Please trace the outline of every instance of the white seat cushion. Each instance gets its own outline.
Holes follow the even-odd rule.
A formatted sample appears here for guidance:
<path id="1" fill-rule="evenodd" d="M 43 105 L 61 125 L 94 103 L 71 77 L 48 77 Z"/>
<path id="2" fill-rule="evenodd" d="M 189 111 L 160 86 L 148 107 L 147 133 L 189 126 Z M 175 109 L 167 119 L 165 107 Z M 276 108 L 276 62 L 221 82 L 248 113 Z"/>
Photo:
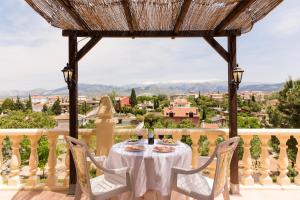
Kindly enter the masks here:
<path id="1" fill-rule="evenodd" d="M 199 173 L 195 173 L 197 174 L 186 175 L 182 174 L 178 174 L 177 184 L 177 188 L 187 193 L 188 194 L 197 194 L 206 196 L 210 195 L 212 190 L 213 184 L 213 180 L 203 176 Z"/>
<path id="2" fill-rule="evenodd" d="M 123 177 L 125 176 L 119 175 L 114 175 L 108 174 L 110 175 L 102 175 L 94 178 L 90 180 L 91 185 L 91 189 L 94 196 L 99 196 L 101 200 L 102 199 L 106 199 L 106 198 L 114 196 L 123 192 L 129 189 L 129 188 L 126 184 L 126 178 Z"/>

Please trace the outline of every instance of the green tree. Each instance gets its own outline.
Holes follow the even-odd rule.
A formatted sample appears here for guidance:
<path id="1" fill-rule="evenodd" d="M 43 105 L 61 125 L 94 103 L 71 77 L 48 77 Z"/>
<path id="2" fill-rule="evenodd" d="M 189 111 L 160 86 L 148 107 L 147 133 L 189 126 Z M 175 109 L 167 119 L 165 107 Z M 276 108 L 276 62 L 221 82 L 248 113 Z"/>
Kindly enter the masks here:
<path id="1" fill-rule="evenodd" d="M 194 128 L 195 126 L 195 124 L 189 119 L 183 119 L 185 120 L 181 120 L 177 126 L 177 128 Z"/>
<path id="2" fill-rule="evenodd" d="M 89 105 L 85 102 L 82 103 L 84 104 L 80 104 L 79 109 L 79 114 L 85 115 L 90 111 L 93 109 L 91 105 Z"/>
<path id="3" fill-rule="evenodd" d="M 3 112 L 11 111 L 15 109 L 14 105 L 14 101 L 10 98 L 6 98 L 3 102 L 2 104 L 2 108 Z"/>
<path id="4" fill-rule="evenodd" d="M 30 94 L 26 103 L 26 107 L 25 105 L 26 109 L 27 110 L 32 111 L 32 101 L 31 96 Z"/>
<path id="5" fill-rule="evenodd" d="M 19 128 L 53 128 L 56 126 L 56 122 L 54 118 L 44 113 L 30 112 L 16 111 L 12 111 L 7 115 L 0 118 L 0 128 L 4 129 Z M 28 160 L 30 155 L 30 143 L 27 137 L 24 137 L 20 145 L 21 165 L 28 164 Z M 38 152 L 40 162 L 39 165 L 40 167 L 42 164 L 46 165 L 48 156 L 40 152 L 40 149 L 48 148 L 48 143 L 39 143 Z M 5 160 L 9 159 L 11 155 L 11 143 L 8 137 L 4 141 L 4 147 L 2 150 L 3 155 Z"/>
<path id="6" fill-rule="evenodd" d="M 202 120 L 206 121 L 206 109 L 203 109 L 202 114 Z"/>
<path id="7" fill-rule="evenodd" d="M 117 102 L 116 99 L 117 95 L 116 91 L 113 90 L 112 92 L 107 95 L 109 96 L 114 107 L 115 107 Z"/>
<path id="8" fill-rule="evenodd" d="M 135 107 L 137 104 L 137 102 L 138 104 L 135 90 L 134 87 L 131 91 L 130 99 L 130 103 L 131 107 Z"/>
<path id="9" fill-rule="evenodd" d="M 261 128 L 261 125 L 258 118 L 254 117 L 248 117 L 238 116 L 238 127 L 241 128 Z"/>
<path id="10" fill-rule="evenodd" d="M 49 108 L 48 108 L 47 104 L 44 104 L 42 110 L 43 113 L 48 113 L 49 112 Z"/>
<path id="11" fill-rule="evenodd" d="M 7 115 L 0 118 L 0 128 L 4 129 L 21 128 L 53 128 L 56 126 L 56 122 L 54 118 L 53 117 L 48 115 L 49 114 L 34 112 L 30 112 L 28 113 L 20 111 L 12 111 Z"/>
<path id="12" fill-rule="evenodd" d="M 155 124 L 159 122 L 159 121 L 161 122 L 163 120 L 161 116 L 156 115 L 152 113 L 148 114 L 147 114 L 144 119 L 145 127 L 149 129 L 153 129 Z"/>
<path id="13" fill-rule="evenodd" d="M 21 101 L 18 95 L 15 103 L 14 105 L 15 109 L 15 110 L 19 110 L 24 111 L 25 110 L 25 106 L 24 105 Z"/>
<path id="14" fill-rule="evenodd" d="M 45 173 L 45 169 L 47 164 L 49 152 L 49 149 L 48 144 L 49 146 L 48 139 L 44 136 L 42 136 L 38 143 L 38 149 L 37 147 L 38 155 L 38 161 L 39 159 L 38 166 L 41 170 L 42 168 L 43 175 L 42 173 L 42 178 L 46 178 Z"/>
<path id="15" fill-rule="evenodd" d="M 251 98 L 252 102 L 256 102 L 256 100 L 254 95 L 252 95 Z"/>
<path id="16" fill-rule="evenodd" d="M 62 111 L 62 108 L 61 107 L 59 97 L 54 103 L 51 109 L 52 112 L 56 115 L 60 115 Z"/>
<path id="17" fill-rule="evenodd" d="M 29 163 L 29 159 L 31 151 L 30 144 L 30 142 L 27 136 L 25 136 L 21 142 L 20 144 L 20 148 L 21 164 L 22 166 L 30 164 Z"/>
<path id="18" fill-rule="evenodd" d="M 281 123 L 283 127 L 294 128 L 300 128 L 300 80 L 294 81 L 290 79 L 290 80 L 286 82 L 283 89 L 279 93 L 279 103 L 277 108 L 278 110 L 282 115 L 282 123 Z"/>
<path id="19" fill-rule="evenodd" d="M 158 98 L 154 98 L 154 109 L 157 110 L 160 106 Z"/>

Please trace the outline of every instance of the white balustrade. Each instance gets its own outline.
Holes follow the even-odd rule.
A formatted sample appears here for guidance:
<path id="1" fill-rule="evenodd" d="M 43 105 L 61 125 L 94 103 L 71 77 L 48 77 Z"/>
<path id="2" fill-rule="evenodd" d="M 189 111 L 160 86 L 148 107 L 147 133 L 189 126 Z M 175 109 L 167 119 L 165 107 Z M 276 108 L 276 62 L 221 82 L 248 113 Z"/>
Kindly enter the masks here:
<path id="1" fill-rule="evenodd" d="M 57 178 L 56 175 L 56 162 L 57 164 L 56 149 L 57 139 L 58 135 L 54 133 L 49 133 L 48 135 L 47 133 L 48 143 L 49 150 L 48 161 L 48 173 L 47 182 L 47 186 L 51 188 L 51 187 L 55 186 Z"/>
<path id="2" fill-rule="evenodd" d="M 56 152 L 58 138 L 64 135 L 68 135 L 68 130 L 61 130 L 53 129 L 49 130 L 27 129 L 12 129 L 10 130 L 0 129 L 0 148 L 3 148 L 4 137 L 8 136 L 11 142 L 11 153 L 12 157 L 8 163 L 10 168 L 6 184 L 13 186 L 20 186 L 20 143 L 26 135 L 30 141 L 31 154 L 29 160 L 29 177 L 24 183 L 29 187 L 38 187 L 46 186 L 49 188 L 68 187 L 70 173 L 69 168 L 69 153 L 67 145 L 62 161 L 63 169 L 63 175 L 58 176 L 56 169 L 58 162 Z M 279 139 L 280 143 L 279 147 L 280 151 L 278 162 L 278 166 L 279 175 L 277 178 L 277 184 L 284 185 L 291 184 L 287 175 L 289 163 L 287 153 L 287 147 L 286 143 L 292 134 L 298 142 L 297 148 L 300 148 L 300 129 L 240 129 L 239 132 L 244 142 L 244 151 L 241 172 L 241 183 L 245 185 L 253 185 L 255 182 L 254 176 L 258 176 L 258 183 L 265 185 L 273 184 L 270 174 L 270 160 L 273 156 L 270 154 L 271 148 L 269 142 L 272 135 L 274 135 Z M 175 140 L 180 140 L 183 135 L 190 135 L 193 144 L 191 146 L 193 154 L 192 159 L 192 166 L 195 167 L 198 165 L 199 155 L 199 146 L 198 142 L 201 135 L 207 136 L 209 141 L 209 155 L 211 155 L 216 146 L 216 138 L 221 135 L 224 139 L 228 138 L 228 129 L 155 129 L 155 135 L 163 134 L 172 135 Z M 47 137 L 49 144 L 49 151 L 47 167 L 47 179 L 44 185 L 38 177 L 38 153 L 37 155 L 38 141 L 42 136 Z M 258 171 L 254 171 L 253 160 L 250 153 L 251 143 L 251 139 L 257 134 L 261 142 L 261 152 L 259 160 Z M 97 133 L 97 129 L 79 129 L 80 138 L 92 148 L 96 148 L 91 145 L 92 139 Z M 117 135 L 123 138 L 127 138 L 131 135 L 136 133 L 136 129 L 114 129 L 113 136 Z M 300 157 L 300 153 L 297 153 L 295 167 L 296 172 L 300 172 Z M 300 173 L 294 178 L 294 183 L 300 185 Z M 147 138 L 147 130 L 143 129 L 139 131 Z M 4 164 L 2 153 L 0 156 L 0 166 Z M 214 166 L 209 166 L 209 171 L 214 172 Z M 4 182 L 2 177 L 0 177 L 0 186 Z M 62 177 L 61 184 L 59 182 L 58 177 Z M 111 120 L 108 122 L 111 124 Z"/>
<path id="3" fill-rule="evenodd" d="M 30 135 L 29 138 L 30 142 L 31 150 L 29 161 L 29 165 L 30 175 L 28 181 L 28 185 L 34 187 L 38 184 L 38 178 L 37 174 L 38 168 L 38 153 L 37 149 L 38 145 L 38 140 L 40 139 L 40 135 Z"/>
<path id="4" fill-rule="evenodd" d="M 9 185 L 13 185 L 18 186 L 20 183 L 20 175 L 19 177 L 20 170 L 20 166 L 21 162 L 19 148 L 20 150 L 20 143 L 23 137 L 19 135 L 12 135 L 14 136 L 10 136 L 10 138 L 12 146 L 12 155 L 10 163 L 10 172 L 8 182 Z"/>
<path id="5" fill-rule="evenodd" d="M 254 180 L 252 176 L 252 171 L 253 173 L 252 166 L 252 161 L 251 154 L 250 150 L 251 146 L 250 144 L 252 137 L 251 135 L 244 135 L 242 137 L 244 144 L 244 150 L 242 164 L 243 162 L 243 174 L 241 178 L 241 180 L 242 184 L 247 185 L 252 185 L 254 184 Z"/>
<path id="6" fill-rule="evenodd" d="M 271 137 L 270 135 L 259 135 L 259 138 L 261 142 L 261 156 L 260 160 L 261 162 L 260 171 L 261 175 L 259 178 L 259 182 L 264 185 L 268 185 L 272 184 L 272 180 L 269 174 L 270 172 L 270 165 L 269 154 L 269 150 L 268 143 Z"/>
<path id="7" fill-rule="evenodd" d="M 287 147 L 286 143 L 287 141 L 290 137 L 289 135 L 280 135 L 278 136 L 280 143 L 280 151 L 278 163 L 279 165 L 279 170 L 280 174 L 277 179 L 277 182 L 281 185 L 286 185 L 290 184 L 290 180 L 288 176 L 287 177 L 288 168 L 287 170 L 288 164 Z"/>

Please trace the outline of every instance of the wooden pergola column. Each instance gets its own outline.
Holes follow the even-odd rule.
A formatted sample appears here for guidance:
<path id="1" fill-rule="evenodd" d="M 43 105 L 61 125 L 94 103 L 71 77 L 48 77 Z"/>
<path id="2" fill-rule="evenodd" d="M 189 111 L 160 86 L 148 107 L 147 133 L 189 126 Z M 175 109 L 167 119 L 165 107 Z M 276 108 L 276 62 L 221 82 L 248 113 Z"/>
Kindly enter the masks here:
<path id="1" fill-rule="evenodd" d="M 90 39 L 79 51 L 78 48 L 78 44 L 77 40 L 78 36 L 76 31 L 72 31 L 68 36 L 69 44 L 69 66 L 73 71 L 72 83 L 69 87 L 69 135 L 74 138 L 78 138 L 78 62 L 97 44 L 101 40 L 101 36 L 95 36 Z M 71 152 L 70 153 L 70 168 L 69 191 L 68 195 L 74 195 L 75 191 L 77 179 L 75 166 Z"/>
<path id="2" fill-rule="evenodd" d="M 236 66 L 237 66 L 236 53 L 236 35 L 231 35 L 233 36 L 228 36 L 228 52 L 229 56 L 228 63 L 228 84 L 229 116 L 229 137 L 231 138 L 237 136 L 238 136 L 237 123 L 237 87 L 233 80 L 233 71 Z M 239 194 L 239 184 L 238 163 L 238 149 L 236 149 L 233 155 L 233 156 L 230 167 L 230 192 L 233 194 Z"/>
<path id="3" fill-rule="evenodd" d="M 68 37 L 69 41 L 69 66 L 73 71 L 73 78 L 72 83 L 69 88 L 69 134 L 71 137 L 78 138 L 78 109 L 77 105 L 78 101 L 78 66 L 77 55 L 78 51 L 77 36 L 75 32 Z M 70 171 L 69 194 L 74 194 L 75 190 L 76 180 L 77 182 L 76 174 L 76 170 L 75 166 L 71 152 L 70 153 Z"/>
<path id="4" fill-rule="evenodd" d="M 228 41 L 228 48 L 227 52 L 213 37 L 208 36 L 204 37 L 205 41 L 228 63 L 228 91 L 229 111 L 229 136 L 230 138 L 238 136 L 237 123 L 237 87 L 233 80 L 233 69 L 237 66 L 236 51 L 236 41 L 237 35 L 235 32 L 231 32 L 231 34 L 227 37 Z M 240 194 L 239 188 L 239 184 L 238 163 L 238 149 L 234 152 L 230 167 L 230 192 L 233 194 Z"/>

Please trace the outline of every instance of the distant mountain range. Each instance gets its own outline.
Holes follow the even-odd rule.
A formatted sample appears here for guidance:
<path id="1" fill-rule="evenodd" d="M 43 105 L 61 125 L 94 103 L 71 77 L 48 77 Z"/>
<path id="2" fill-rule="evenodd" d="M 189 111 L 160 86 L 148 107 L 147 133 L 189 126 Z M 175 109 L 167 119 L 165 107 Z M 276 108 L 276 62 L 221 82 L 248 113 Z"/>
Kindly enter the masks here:
<path id="1" fill-rule="evenodd" d="M 130 85 L 118 86 L 98 84 L 79 84 L 79 95 L 94 96 L 98 96 L 109 93 L 115 91 L 119 95 L 129 95 L 132 88 L 135 88 L 137 95 L 146 94 L 179 94 L 192 92 L 197 93 L 200 91 L 201 93 L 212 92 L 227 92 L 227 82 L 223 81 L 207 81 L 203 82 L 199 81 L 200 82 L 172 82 L 141 84 L 134 84 Z M 39 89 L 30 90 L 28 91 L 20 90 L 0 91 L 0 97 L 13 97 L 17 96 L 24 97 L 28 96 L 28 94 L 35 95 L 67 95 L 68 91 L 66 87 L 54 89 L 53 90 Z M 274 83 L 270 84 L 264 83 L 242 83 L 240 87 L 239 91 L 263 91 L 267 92 L 278 91 L 282 88 L 284 83 Z"/>

